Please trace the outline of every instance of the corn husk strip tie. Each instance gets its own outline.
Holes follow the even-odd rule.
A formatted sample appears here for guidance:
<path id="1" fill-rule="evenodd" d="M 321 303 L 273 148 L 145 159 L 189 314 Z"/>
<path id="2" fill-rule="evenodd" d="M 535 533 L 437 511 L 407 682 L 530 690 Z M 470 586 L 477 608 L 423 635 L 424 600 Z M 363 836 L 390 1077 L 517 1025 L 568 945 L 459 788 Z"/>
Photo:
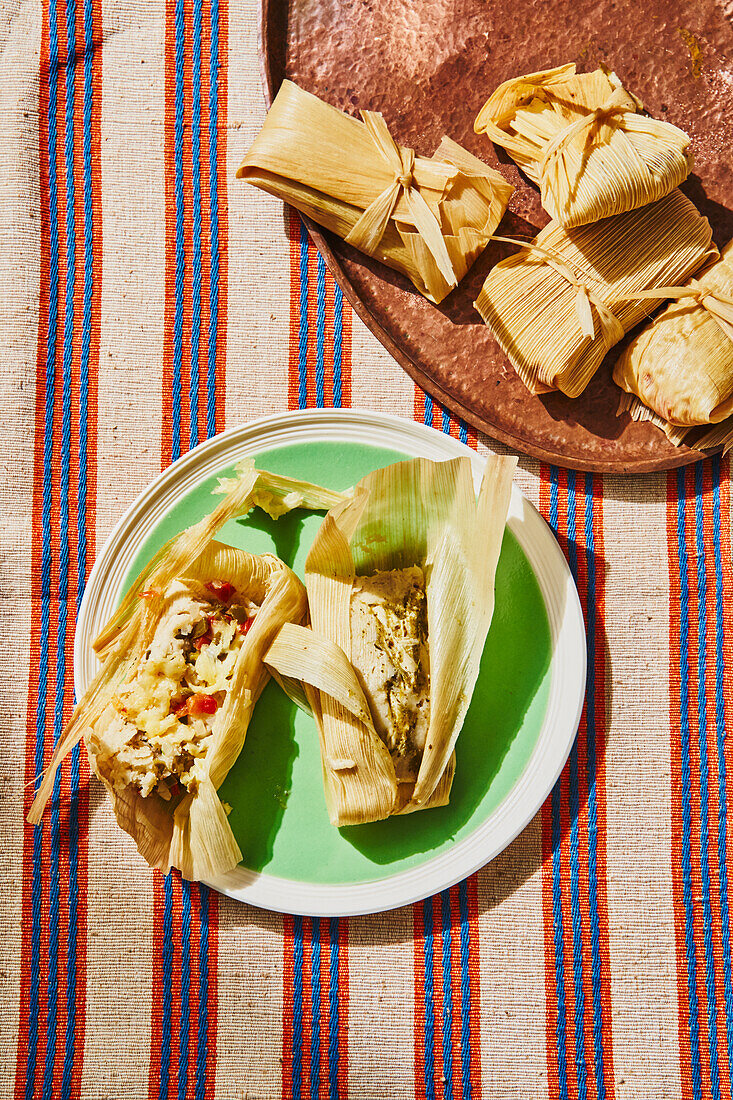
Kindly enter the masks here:
<path id="1" fill-rule="evenodd" d="M 636 112 L 630 108 L 628 96 L 623 88 L 617 88 L 605 103 L 588 114 L 580 118 L 561 131 L 545 148 L 540 164 L 540 174 L 543 178 L 548 171 L 559 171 L 559 163 L 563 166 L 566 187 L 569 192 L 576 181 L 571 180 L 567 168 L 563 154 L 567 148 L 576 138 L 585 134 L 585 146 L 590 143 L 592 133 L 595 127 L 610 126 L 614 117 Z"/>
<path id="2" fill-rule="evenodd" d="M 378 150 L 394 172 L 393 181 L 364 211 L 345 239 L 349 244 L 369 254 L 374 254 L 384 234 L 400 195 L 403 191 L 418 232 L 423 239 L 444 278 L 450 287 L 456 286 L 458 281 L 452 265 L 440 226 L 422 195 L 414 185 L 413 174 L 415 157 L 414 150 L 406 148 L 400 149 L 391 135 L 382 115 L 378 112 L 362 111 L 361 116 L 369 134 Z"/>
<path id="3" fill-rule="evenodd" d="M 633 300 L 655 299 L 660 297 L 679 300 L 689 298 L 708 312 L 720 326 L 727 336 L 733 341 L 733 298 L 705 287 L 693 279 L 688 286 L 680 286 L 660 287 L 644 292 L 638 292 L 633 296 Z"/>
<path id="4" fill-rule="evenodd" d="M 491 240 L 512 244 L 536 253 L 543 258 L 550 267 L 569 282 L 576 292 L 575 308 L 582 334 L 592 339 L 596 336 L 595 327 L 591 305 L 595 306 L 598 313 L 602 338 L 610 349 L 623 338 L 626 333 L 621 323 L 598 295 L 578 278 L 576 273 L 555 253 L 533 242 L 525 242 L 512 238 L 494 235 Z M 660 297 L 659 293 L 651 292 L 638 297 Z"/>

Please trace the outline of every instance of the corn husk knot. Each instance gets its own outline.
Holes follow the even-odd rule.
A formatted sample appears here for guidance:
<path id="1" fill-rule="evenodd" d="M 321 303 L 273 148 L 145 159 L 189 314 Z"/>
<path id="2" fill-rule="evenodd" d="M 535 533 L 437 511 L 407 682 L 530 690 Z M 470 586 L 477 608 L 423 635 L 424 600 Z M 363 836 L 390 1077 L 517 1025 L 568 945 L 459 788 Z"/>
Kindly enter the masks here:
<path id="1" fill-rule="evenodd" d="M 674 445 L 685 443 L 703 451 L 722 446 L 727 451 L 733 441 L 733 255 L 733 242 L 730 242 L 718 260 L 685 284 L 661 287 L 660 292 L 673 301 L 627 345 L 614 367 L 614 380 L 623 391 L 617 415 L 629 412 L 633 420 L 650 422 L 661 428 Z M 699 434 L 701 425 L 708 429 Z"/>
<path id="2" fill-rule="evenodd" d="M 414 149 L 399 147 L 392 137 L 381 113 L 362 110 L 361 116 L 369 134 L 378 150 L 394 173 L 393 182 L 366 209 L 344 240 L 369 254 L 374 254 L 386 230 L 400 195 L 403 191 L 416 228 L 434 259 L 447 284 L 451 287 L 457 286 L 458 279 L 452 265 L 439 224 L 414 183 L 413 175 L 415 160 Z"/>
<path id="3" fill-rule="evenodd" d="M 380 262 L 404 274 L 431 302 L 440 302 L 464 276 L 501 221 L 513 188 L 502 176 L 446 136 L 430 158 L 418 155 L 414 150 L 399 145 L 391 135 L 384 118 L 377 112 L 363 111 L 360 119 L 346 114 L 285 79 L 274 100 L 263 127 L 237 172 L 237 177 L 289 203 L 301 213 Z"/>
<path id="4" fill-rule="evenodd" d="M 505 149 L 533 182 L 540 187 L 543 207 L 566 228 L 590 224 L 606 217 L 641 207 L 666 196 L 687 177 L 692 167 L 689 136 L 677 127 L 644 114 L 640 101 L 622 85 L 617 75 L 600 68 L 590 73 L 578 73 L 574 64 L 507 80 L 494 91 L 478 114 L 474 128 Z"/>

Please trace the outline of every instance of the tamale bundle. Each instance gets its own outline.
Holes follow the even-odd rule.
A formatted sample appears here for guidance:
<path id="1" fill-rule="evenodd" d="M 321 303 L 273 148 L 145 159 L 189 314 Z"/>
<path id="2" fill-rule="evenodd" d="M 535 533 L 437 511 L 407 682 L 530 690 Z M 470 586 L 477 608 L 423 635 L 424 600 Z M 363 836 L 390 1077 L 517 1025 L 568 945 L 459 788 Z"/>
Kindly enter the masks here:
<path id="1" fill-rule="evenodd" d="M 719 260 L 711 264 L 698 278 L 691 280 L 683 287 L 668 287 L 665 296 L 675 299 L 643 330 L 631 341 L 618 360 L 614 370 L 614 379 L 625 393 L 619 412 L 630 411 L 634 420 L 651 420 L 663 429 L 672 442 L 680 444 L 693 429 L 702 425 L 716 425 L 692 443 L 697 448 L 729 447 L 733 441 L 733 343 L 733 240 L 724 249 Z"/>
<path id="2" fill-rule="evenodd" d="M 683 182 L 693 167 L 689 136 L 674 125 L 645 115 L 639 100 L 625 89 L 615 74 L 599 69 L 589 74 L 577 74 L 573 63 L 507 80 L 496 89 L 477 116 L 474 129 L 489 136 L 492 141 L 505 149 L 534 183 L 540 187 L 543 206 L 551 216 L 566 227 L 582 225 L 657 201 Z"/>
<path id="3" fill-rule="evenodd" d="M 94 643 L 103 665 L 78 704 L 50 762 L 27 819 L 37 825 L 52 792 L 55 773 L 67 753 L 83 738 L 93 770 L 109 790 L 118 824 L 132 836 L 145 860 L 165 873 L 174 865 L 187 879 L 210 879 L 235 866 L 243 858 L 216 792 L 242 749 L 253 708 L 270 674 L 261 660 L 284 623 L 303 621 L 307 605 L 305 589 L 289 568 L 273 554 L 257 556 L 216 542 L 213 537 L 228 520 L 247 513 L 256 503 L 275 517 L 294 507 L 328 508 L 342 499 L 342 495 L 243 466 L 238 477 L 225 484 L 226 496 L 210 515 L 169 542 L 135 580 L 115 615 Z"/>
<path id="4" fill-rule="evenodd" d="M 238 170 L 237 176 L 283 200 L 362 251 L 406 275 L 427 298 L 438 303 L 454 288 L 485 246 L 502 217 L 513 188 L 503 177 L 445 136 L 432 158 L 424 158 L 395 143 L 381 114 L 363 110 L 362 121 L 344 114 L 286 79 L 275 98 L 262 130 Z"/>
<path id="5" fill-rule="evenodd" d="M 377 470 L 358 483 L 352 500 L 330 509 L 306 560 L 306 580 L 312 630 L 286 624 L 265 659 L 281 675 L 302 680 L 319 730 L 326 802 L 333 825 L 353 825 L 448 803 L 455 765 L 453 752 L 473 691 L 494 605 L 494 581 L 503 535 L 516 459 L 494 456 L 488 458 L 477 501 L 469 459 L 438 462 L 416 459 Z"/>
<path id="6" fill-rule="evenodd" d="M 683 282 L 716 253 L 709 223 L 678 189 L 654 204 L 613 216 L 597 223 L 568 230 L 553 221 L 531 242 L 522 245 L 522 250 L 498 263 L 488 274 L 475 305 L 527 387 L 535 394 L 557 389 L 574 398 L 585 389 L 609 349 L 665 299 L 664 287 Z"/>

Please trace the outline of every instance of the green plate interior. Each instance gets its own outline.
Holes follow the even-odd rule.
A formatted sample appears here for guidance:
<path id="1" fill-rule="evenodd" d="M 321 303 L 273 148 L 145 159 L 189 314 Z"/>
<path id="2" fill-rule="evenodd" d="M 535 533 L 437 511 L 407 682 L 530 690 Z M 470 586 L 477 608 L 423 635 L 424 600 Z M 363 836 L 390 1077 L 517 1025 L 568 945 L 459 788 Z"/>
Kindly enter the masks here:
<path id="1" fill-rule="evenodd" d="M 442 853 L 481 824 L 509 793 L 527 764 L 539 736 L 549 694 L 551 642 L 546 610 L 534 574 L 515 537 L 507 530 L 498 567 L 496 606 L 473 699 L 456 748 L 457 765 L 449 806 L 365 825 L 334 829 L 325 810 L 317 733 L 312 718 L 295 707 L 272 681 L 258 702 L 242 753 L 220 789 L 221 799 L 232 806 L 230 823 L 250 869 L 309 883 L 356 883 L 388 877 Z M 371 470 L 406 457 L 396 451 L 345 442 L 295 444 L 264 451 L 256 458 L 259 466 L 341 490 L 353 484 Z M 257 509 L 246 518 L 226 524 L 218 538 L 254 553 L 274 552 L 303 577 L 303 563 L 323 515 L 297 511 L 275 522 Z M 219 475 L 203 481 L 176 503 L 144 543 L 127 577 L 128 585 L 165 540 L 206 515 L 217 500 L 210 495 Z"/>

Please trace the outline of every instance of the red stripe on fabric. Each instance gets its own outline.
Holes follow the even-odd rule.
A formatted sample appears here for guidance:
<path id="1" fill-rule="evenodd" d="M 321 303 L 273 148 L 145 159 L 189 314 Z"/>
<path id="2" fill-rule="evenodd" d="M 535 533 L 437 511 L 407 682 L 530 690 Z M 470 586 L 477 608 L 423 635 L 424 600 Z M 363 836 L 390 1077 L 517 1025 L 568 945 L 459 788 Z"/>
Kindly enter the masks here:
<path id="1" fill-rule="evenodd" d="M 180 416 L 181 454 L 188 452 L 190 436 L 192 337 L 192 274 L 193 240 L 192 212 L 193 206 L 192 161 L 192 46 L 193 32 L 192 0 L 183 0 L 185 30 L 183 46 L 183 115 L 182 132 L 180 136 L 182 168 L 183 212 L 183 262 L 182 315 L 181 388 Z"/>
<path id="2" fill-rule="evenodd" d="M 318 302 L 317 279 L 317 263 L 318 253 L 316 247 L 309 247 L 307 263 L 308 277 L 308 314 L 310 322 L 308 329 L 306 368 L 306 378 L 307 408 L 317 407 L 316 363 L 317 353 L 317 316 Z"/>
<path id="3" fill-rule="evenodd" d="M 605 555 L 603 509 L 603 481 L 599 476 L 592 479 L 594 559 L 588 561 L 587 568 L 595 572 L 595 697 L 591 704 L 594 708 L 595 735 L 596 799 L 597 842 L 596 849 L 596 905 L 599 929 L 600 978 L 604 1077 L 607 1097 L 615 1096 L 615 1077 L 612 1028 L 610 942 L 608 901 L 606 787 L 607 689 L 605 610 Z M 586 1000 L 592 1000 L 591 970 L 586 970 Z M 589 1064 L 592 1064 L 592 1043 L 589 1048 Z M 587 823 L 587 806 L 584 801 L 585 817 Z"/>
<path id="4" fill-rule="evenodd" d="M 689 601 L 689 738 L 691 827 L 690 832 L 691 879 L 693 901 L 692 910 L 698 998 L 699 1042 L 702 1081 L 710 1081 L 710 1057 L 704 938 L 702 895 L 701 840 L 701 766 L 699 740 L 700 732 L 699 689 L 700 602 L 697 587 L 696 504 L 695 471 L 689 466 L 685 472 L 685 501 L 684 520 L 687 554 Z"/>
<path id="5" fill-rule="evenodd" d="M 218 895 L 210 889 L 209 893 L 208 924 L 208 995 L 207 1014 L 208 1030 L 205 1089 L 204 1094 L 206 1100 L 214 1100 L 216 1089 L 217 1040 L 218 1032 L 218 958 L 219 936 L 219 906 Z M 199 921 L 200 919 L 200 900 L 199 902 Z"/>
<path id="6" fill-rule="evenodd" d="M 199 441 L 207 438 L 207 388 L 208 348 L 211 323 L 210 306 L 211 262 L 211 233 L 209 163 L 210 150 L 208 120 L 210 108 L 210 88 L 209 65 L 211 34 L 210 0 L 202 0 L 201 56 L 199 177 L 200 182 L 201 230 L 200 317 L 200 335 L 198 361 L 199 383 L 199 394 L 197 428 Z M 220 354 L 217 343 L 217 359 L 225 364 L 226 355 Z M 220 403 L 220 392 L 217 384 L 217 408 Z M 222 398 L 225 391 L 221 391 Z"/>
<path id="7" fill-rule="evenodd" d="M 312 922 L 310 918 L 304 918 L 302 942 L 303 953 L 302 970 L 302 1071 L 301 1086 L 303 1095 L 310 1095 L 311 1081 L 311 1046 L 312 1024 L 312 987 L 311 976 L 312 954 L 311 946 Z"/>
<path id="8" fill-rule="evenodd" d="M 351 407 L 352 399 L 352 331 L 353 311 L 348 301 L 342 296 L 342 309 L 341 314 L 342 318 L 341 361 L 341 407 L 346 408 Z M 326 278 L 331 279 L 330 274 Z"/>
<path id="9" fill-rule="evenodd" d="M 290 290 L 291 294 L 288 369 L 288 409 L 297 409 L 299 405 L 299 360 L 300 356 L 299 341 L 300 319 L 300 273 L 299 262 L 301 222 L 298 213 L 292 208 L 287 207 L 287 229 L 289 241 L 290 276 Z"/>
<path id="10" fill-rule="evenodd" d="M 152 971 L 150 1029 L 150 1054 L 148 1088 L 148 1100 L 158 1100 L 160 1084 L 163 1006 L 163 973 L 162 956 L 164 936 L 164 896 L 157 873 L 154 882 L 153 898 Z"/>
<path id="11" fill-rule="evenodd" d="M 338 1049 L 339 1061 L 337 1079 L 338 1083 L 338 1095 L 346 1100 L 348 1096 L 348 1037 L 350 1000 L 349 967 L 348 921 L 343 917 L 339 922 L 338 942 L 339 946 L 338 987 L 339 1020 L 338 1043 Z"/>
<path id="12" fill-rule="evenodd" d="M 681 563 L 679 553 L 677 527 L 677 471 L 671 471 L 667 477 L 667 505 L 666 510 L 669 588 L 669 683 L 671 794 L 671 863 L 675 936 L 679 1026 L 678 1031 L 682 1092 L 684 1100 L 693 1096 L 691 1069 L 690 1023 L 685 944 L 685 910 L 683 897 L 682 860 L 683 837 L 681 760 L 682 756 L 681 713 L 681 652 L 680 648 L 681 626 Z"/>
<path id="13" fill-rule="evenodd" d="M 423 915 L 423 903 L 417 903 L 412 906 L 413 918 L 414 1002 L 414 1071 L 415 1075 L 414 1088 L 416 1100 L 425 1096 L 425 969 Z"/>
<path id="14" fill-rule="evenodd" d="M 325 281 L 324 292 L 324 405 L 333 407 L 334 399 L 333 387 L 334 379 L 334 300 L 335 284 L 327 271 Z"/>
<path id="15" fill-rule="evenodd" d="M 470 1094 L 473 1100 L 482 1100 L 481 1051 L 481 962 L 478 921 L 478 875 L 473 875 L 467 881 L 467 899 L 469 934 L 469 967 L 470 1001 L 469 1009 L 471 1062 L 470 1067 Z"/>
<path id="16" fill-rule="evenodd" d="M 449 891 L 450 911 L 451 968 L 450 979 L 452 1010 L 452 1039 L 451 1044 L 453 1071 L 454 1078 L 456 1082 L 460 1080 L 461 1072 L 461 948 L 460 940 L 461 922 L 459 904 L 460 887 L 454 886 Z M 454 1092 L 460 1091 L 456 1088 Z"/>
<path id="17" fill-rule="evenodd" d="M 723 968 L 724 951 L 720 897 L 720 882 L 717 827 L 721 807 L 719 797 L 720 763 L 718 757 L 716 719 L 716 589 L 715 564 L 712 549 L 714 542 L 714 529 L 712 467 L 708 462 L 703 469 L 703 544 L 709 556 L 706 566 L 707 579 L 706 592 L 707 629 L 705 643 L 706 670 L 705 689 L 707 704 L 707 723 L 706 734 L 709 769 L 708 788 L 709 852 L 708 861 L 710 878 L 711 934 L 714 963 L 714 986 L 717 1012 L 716 1029 L 717 1054 L 720 1071 L 720 1100 L 730 1100 L 731 1093 L 727 1051 L 724 975 Z M 720 495 L 720 523 L 724 522 L 724 503 L 725 491 L 721 476 Z"/>
<path id="18" fill-rule="evenodd" d="M 182 889 L 179 873 L 173 870 L 171 874 L 172 906 L 171 933 L 172 957 L 171 1004 L 171 1022 L 169 1038 L 170 1052 L 170 1073 L 168 1095 L 176 1096 L 179 1078 L 180 1044 L 180 1024 L 182 1016 L 181 1005 L 181 955 L 182 933 Z"/>
<path id="19" fill-rule="evenodd" d="M 730 458 L 721 459 L 719 496 L 720 508 L 720 533 L 723 619 L 722 628 L 723 654 L 723 671 L 722 682 L 724 725 L 725 730 L 731 729 L 731 680 L 730 671 L 733 666 L 733 579 L 731 571 L 731 509 Z M 729 1100 L 733 1094 L 731 1079 L 733 1075 L 733 1065 L 729 1064 L 727 1050 L 725 991 L 723 986 L 719 998 L 719 1032 L 718 1045 L 724 1094 Z M 717 785 L 721 767 L 724 762 L 727 786 L 733 774 L 733 738 L 725 737 L 723 747 L 724 761 L 718 761 L 717 743 L 715 749 Z M 728 907 L 730 912 L 730 896 L 731 858 L 730 841 L 733 834 L 733 824 L 729 812 L 727 834 L 724 844 L 723 852 L 729 879 Z M 722 960 L 722 929 L 721 942 L 716 944 L 717 958 Z M 717 817 L 714 825 L 716 860 L 717 866 Z M 717 966 L 717 975 L 723 982 L 722 967 Z M 713 685 L 711 700 L 716 700 L 716 690 Z M 706 545 L 710 545 L 713 539 L 706 538 Z M 716 789 L 716 807 L 720 808 Z M 711 614 L 715 616 L 718 612 L 716 607 Z M 714 668 L 713 657 L 709 662 Z"/>
<path id="20" fill-rule="evenodd" d="M 442 900 L 441 895 L 435 895 L 425 903 L 432 904 L 433 916 L 433 988 L 434 1010 L 434 1061 L 436 1084 L 445 1076 L 444 1050 L 443 1045 L 446 1020 L 444 1014 L 443 960 L 441 931 L 442 927 Z"/>
<path id="21" fill-rule="evenodd" d="M 165 287 L 161 419 L 161 469 L 165 469 L 172 461 L 174 353 L 174 334 L 176 258 L 175 177 L 175 98 L 176 94 L 175 35 L 175 0 L 166 0 L 165 17 L 165 51 L 164 80 L 165 86 L 164 137 L 165 256 L 164 283 Z"/>
<path id="22" fill-rule="evenodd" d="M 216 343 L 217 350 L 216 371 L 216 432 L 224 430 L 226 409 L 226 376 L 228 321 L 228 178 L 228 85 L 229 33 L 229 0 L 219 0 L 218 8 L 219 50 L 219 68 L 217 78 L 218 93 L 217 98 L 217 143 L 218 149 L 217 168 L 219 286 Z M 210 0 L 206 1 L 210 24 Z M 213 904 L 218 907 L 218 898 Z M 215 1055 L 215 1045 L 211 1048 Z"/>
<path id="23" fill-rule="evenodd" d="M 425 409 L 425 393 L 415 384 L 413 395 L 413 419 L 417 422 L 421 423 L 424 421 Z"/>
<path id="24" fill-rule="evenodd" d="M 282 1085 L 281 1089 L 283 1100 L 291 1100 L 293 1095 L 292 1080 L 293 1052 L 294 964 L 294 921 L 292 916 L 286 915 L 283 919 L 283 972 L 282 1051 Z"/>

